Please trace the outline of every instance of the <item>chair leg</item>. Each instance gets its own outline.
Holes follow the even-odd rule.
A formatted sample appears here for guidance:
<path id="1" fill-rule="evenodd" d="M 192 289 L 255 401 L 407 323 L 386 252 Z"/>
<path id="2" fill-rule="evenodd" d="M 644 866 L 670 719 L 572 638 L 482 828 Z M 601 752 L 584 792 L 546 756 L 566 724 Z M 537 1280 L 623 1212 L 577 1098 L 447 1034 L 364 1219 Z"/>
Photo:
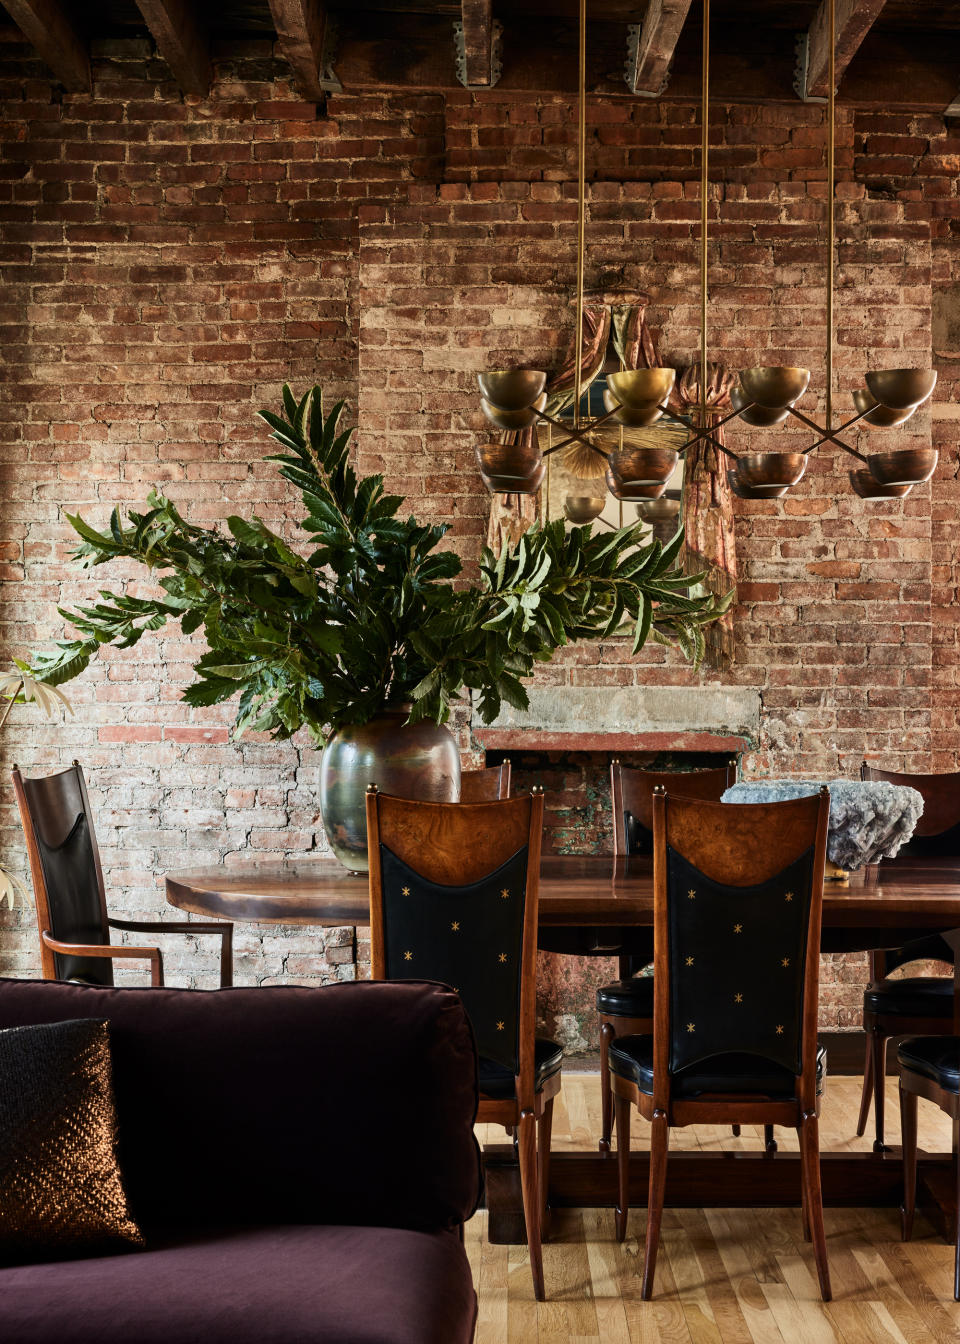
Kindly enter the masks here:
<path id="1" fill-rule="evenodd" d="M 615 1218 L 616 1239 L 619 1243 L 625 1239 L 629 1206 L 630 1133 L 631 1115 L 631 1102 L 618 1094 L 613 1095 L 616 1117 L 617 1159 L 618 1165 L 618 1199 Z"/>
<path id="2" fill-rule="evenodd" d="M 886 1056 L 887 1038 L 875 1031 L 871 1033 L 872 1070 L 876 1132 L 876 1136 L 873 1147 L 876 1152 L 884 1152 L 884 1123 Z"/>
<path id="3" fill-rule="evenodd" d="M 865 1036 L 865 1056 L 863 1076 L 863 1083 L 859 1116 L 856 1133 L 858 1137 L 863 1136 L 869 1114 L 873 1090 L 873 1054 L 871 1046 L 871 1037 L 868 1032 Z"/>
<path id="4" fill-rule="evenodd" d="M 537 1129 L 537 1145 L 538 1179 L 540 1198 L 541 1240 L 547 1240 L 549 1177 L 554 1099 L 552 1096 L 545 1104 Z"/>
<path id="5" fill-rule="evenodd" d="M 738 1124 L 733 1124 L 732 1127 L 732 1133 L 734 1137 L 740 1137 L 741 1133 L 741 1126 Z"/>
<path id="6" fill-rule="evenodd" d="M 651 1125 L 650 1170 L 647 1225 L 643 1279 L 640 1298 L 645 1301 L 651 1300 L 661 1229 L 668 1155 L 669 1131 L 666 1112 L 656 1110 Z"/>
<path id="7" fill-rule="evenodd" d="M 954 1300 L 960 1302 L 960 1159 L 955 1158 L 957 1173 L 957 1184 L 956 1191 L 958 1200 L 956 1221 L 954 1230 L 955 1236 L 954 1296 Z"/>
<path id="8" fill-rule="evenodd" d="M 902 1238 L 905 1242 L 911 1239 L 916 1205 L 917 1143 L 917 1126 L 918 1098 L 917 1094 L 905 1090 L 901 1082 L 899 1094 L 902 1139 L 901 1137 L 904 1184 L 904 1196 L 901 1211 Z"/>
<path id="9" fill-rule="evenodd" d="M 764 1136 L 765 1150 L 771 1154 L 777 1152 L 777 1143 L 774 1137 L 774 1125 L 764 1125 Z"/>
<path id="10" fill-rule="evenodd" d="M 537 1172 L 536 1129 L 536 1119 L 533 1111 L 524 1109 L 521 1113 L 517 1127 L 518 1139 L 518 1151 L 522 1196 L 531 1270 L 536 1301 L 545 1301 L 545 1295 L 540 1226 L 540 1203 Z"/>
<path id="11" fill-rule="evenodd" d="M 603 1022 L 600 1028 L 600 1073 L 602 1116 L 602 1131 L 598 1146 L 600 1154 L 608 1155 L 610 1151 L 610 1144 L 613 1122 L 613 1094 L 609 1071 L 609 1045 L 616 1035 L 611 1023 Z"/>
<path id="12" fill-rule="evenodd" d="M 829 1302 L 832 1298 L 824 1227 L 820 1164 L 818 1118 L 814 1113 L 803 1116 L 799 1131 L 802 1172 L 810 1229 L 822 1300 Z"/>

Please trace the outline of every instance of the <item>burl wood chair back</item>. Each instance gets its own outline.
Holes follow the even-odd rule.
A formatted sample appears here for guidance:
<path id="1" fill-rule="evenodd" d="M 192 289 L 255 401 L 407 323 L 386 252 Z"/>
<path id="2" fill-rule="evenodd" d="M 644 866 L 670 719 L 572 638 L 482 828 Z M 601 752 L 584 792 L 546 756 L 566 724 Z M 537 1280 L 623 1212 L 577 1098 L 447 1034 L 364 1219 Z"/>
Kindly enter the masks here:
<path id="1" fill-rule="evenodd" d="M 502 800 L 510 797 L 511 775 L 511 763 L 505 760 L 501 765 L 470 771 L 465 771 L 461 773 L 460 803 L 475 803 Z"/>
<path id="2" fill-rule="evenodd" d="M 653 852 L 652 804 L 654 791 L 660 787 L 672 794 L 718 803 L 724 791 L 737 782 L 737 760 L 733 759 L 724 767 L 690 771 L 654 771 L 624 766 L 616 759 L 611 762 L 611 793 L 613 817 L 614 849 L 615 854 L 649 854 Z"/>
<path id="3" fill-rule="evenodd" d="M 473 1025 L 479 1054 L 509 1068 L 517 1078 L 521 1104 L 533 1105 L 536 943 L 543 795 L 538 793 L 498 802 L 446 804 L 401 799 L 369 789 L 367 795 L 368 841 L 370 872 L 372 974 L 374 979 L 428 979 L 450 984 L 461 997 Z"/>
<path id="4" fill-rule="evenodd" d="M 911 838 L 900 850 L 901 855 L 930 856 L 960 856 L 960 772 L 940 773 L 910 773 L 887 770 L 864 763 L 861 768 L 861 779 L 868 781 L 882 781 L 913 788 L 923 796 L 924 809 Z"/>
<path id="5" fill-rule="evenodd" d="M 13 780 L 26 841 L 33 883 L 44 979 L 79 979 L 93 984 L 114 985 L 111 959 L 57 954 L 41 938 L 45 930 L 61 943 L 109 945 L 110 937 L 101 864 L 82 770 L 76 761 L 70 768 L 50 776 L 26 779 L 15 766 Z"/>
<path id="6" fill-rule="evenodd" d="M 817 1022 L 822 889 L 829 816 L 829 793 L 825 788 L 816 796 L 769 804 L 715 804 L 659 793 L 654 796 L 654 1106 L 671 1113 L 673 1081 L 682 1069 L 733 1055 L 780 1067 L 797 1078 L 800 1103 L 813 1110 L 816 1094 Z"/>

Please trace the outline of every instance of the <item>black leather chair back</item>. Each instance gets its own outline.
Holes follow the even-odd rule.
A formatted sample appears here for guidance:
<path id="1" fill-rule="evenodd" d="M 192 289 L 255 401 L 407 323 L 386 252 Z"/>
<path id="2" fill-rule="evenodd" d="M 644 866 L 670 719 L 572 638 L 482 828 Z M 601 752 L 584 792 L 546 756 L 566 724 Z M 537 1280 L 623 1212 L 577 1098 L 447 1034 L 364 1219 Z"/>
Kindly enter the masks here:
<path id="1" fill-rule="evenodd" d="M 29 779 L 16 775 L 22 820 L 28 843 L 40 931 L 48 931 L 57 941 L 104 945 L 110 942 L 101 871 L 81 767 L 75 762 L 70 768 L 53 775 Z M 110 985 L 114 984 L 111 959 L 53 954 L 58 980 L 79 980 L 90 984 Z"/>
<path id="2" fill-rule="evenodd" d="M 452 986 L 460 996 L 473 1026 L 479 1054 L 518 1074 L 521 976 L 528 849 L 525 845 L 496 870 L 465 886 L 449 886 L 428 881 L 381 843 L 382 903 L 386 978 L 435 980 Z"/>

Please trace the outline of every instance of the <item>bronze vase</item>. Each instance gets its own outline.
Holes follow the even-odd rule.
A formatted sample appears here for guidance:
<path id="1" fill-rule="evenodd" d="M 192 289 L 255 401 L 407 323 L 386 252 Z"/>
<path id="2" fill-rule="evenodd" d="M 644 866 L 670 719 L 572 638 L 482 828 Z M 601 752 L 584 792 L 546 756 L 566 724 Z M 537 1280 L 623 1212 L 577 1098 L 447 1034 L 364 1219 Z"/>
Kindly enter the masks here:
<path id="1" fill-rule="evenodd" d="M 339 861 L 354 872 L 368 870 L 365 806 L 367 784 L 375 783 L 384 794 L 429 801 L 452 802 L 459 798 L 461 766 L 455 738 L 446 727 L 429 722 L 406 725 L 410 705 L 391 707 L 364 725 L 343 727 L 330 738 L 322 753 L 320 768 L 320 809 L 328 844 Z"/>

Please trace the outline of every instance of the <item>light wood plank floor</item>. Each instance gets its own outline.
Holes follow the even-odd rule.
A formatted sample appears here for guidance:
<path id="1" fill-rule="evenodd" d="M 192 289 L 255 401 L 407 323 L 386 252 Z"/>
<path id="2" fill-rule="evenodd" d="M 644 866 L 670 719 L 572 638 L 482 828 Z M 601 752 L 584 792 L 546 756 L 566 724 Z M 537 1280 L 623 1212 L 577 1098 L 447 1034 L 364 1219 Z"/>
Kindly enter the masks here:
<path id="1" fill-rule="evenodd" d="M 615 1243 L 612 1210 L 559 1210 L 553 1215 L 552 1238 L 543 1249 L 548 1302 L 535 1303 L 525 1246 L 491 1246 L 486 1239 L 486 1213 L 480 1213 L 467 1225 L 466 1240 L 480 1302 L 476 1344 L 767 1344 L 956 1344 L 960 1339 L 960 1305 L 952 1301 L 953 1251 L 919 1215 L 912 1243 L 901 1244 L 897 1210 L 827 1209 L 826 1223 L 834 1302 L 820 1303 L 811 1248 L 802 1239 L 799 1210 L 666 1210 L 654 1302 L 641 1304 L 639 1293 L 646 1210 L 632 1211 L 626 1243 Z M 554 1151 L 595 1150 L 600 1123 L 598 1075 L 569 1074 L 555 1105 Z M 859 1078 L 828 1078 L 821 1122 L 822 1148 L 838 1151 L 870 1150 L 871 1140 L 854 1137 L 860 1090 Z M 746 1130 L 735 1140 L 728 1129 L 705 1127 L 671 1131 L 671 1144 L 677 1148 L 728 1149 L 760 1147 L 761 1133 Z M 931 1151 L 950 1151 L 950 1123 L 933 1105 L 920 1101 L 920 1146 Z M 900 1142 L 895 1079 L 887 1079 L 887 1140 Z M 477 1126 L 480 1142 L 504 1142 L 502 1128 Z M 634 1115 L 632 1148 L 645 1147 L 646 1126 Z M 782 1149 L 796 1148 L 795 1134 L 776 1130 Z"/>

